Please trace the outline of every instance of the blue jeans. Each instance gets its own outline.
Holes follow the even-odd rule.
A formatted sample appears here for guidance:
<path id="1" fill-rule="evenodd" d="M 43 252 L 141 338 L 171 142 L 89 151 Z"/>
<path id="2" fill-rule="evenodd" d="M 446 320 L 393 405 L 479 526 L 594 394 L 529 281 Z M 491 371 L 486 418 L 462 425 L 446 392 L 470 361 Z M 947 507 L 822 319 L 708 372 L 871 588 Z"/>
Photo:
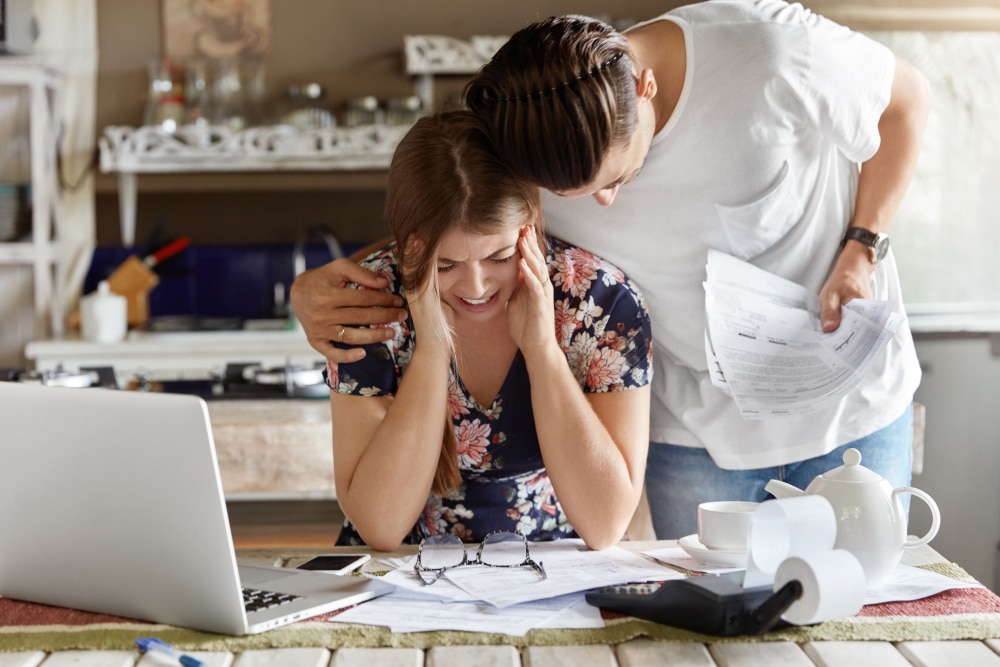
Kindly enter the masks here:
<path id="1" fill-rule="evenodd" d="M 781 466 L 747 470 L 724 470 L 715 464 L 705 449 L 656 443 L 651 443 L 647 461 L 645 485 L 655 532 L 658 539 L 676 539 L 697 532 L 697 506 L 702 502 L 717 500 L 738 500 L 763 501 L 773 497 L 763 487 L 772 479 L 779 479 L 803 490 L 818 475 L 843 465 L 843 453 L 848 448 L 857 448 L 862 454 L 861 465 L 871 469 L 887 479 L 893 488 L 910 485 L 912 460 L 912 404 L 901 417 L 883 429 L 840 447 L 823 456 Z M 909 494 L 903 494 L 900 498 L 908 512 Z"/>

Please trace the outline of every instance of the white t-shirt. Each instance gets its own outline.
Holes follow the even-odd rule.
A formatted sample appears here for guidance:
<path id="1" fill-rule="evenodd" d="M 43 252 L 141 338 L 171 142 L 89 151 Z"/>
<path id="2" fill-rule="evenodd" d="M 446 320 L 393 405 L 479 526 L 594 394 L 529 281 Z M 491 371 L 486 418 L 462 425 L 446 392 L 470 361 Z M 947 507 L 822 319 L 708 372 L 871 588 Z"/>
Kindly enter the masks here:
<path id="1" fill-rule="evenodd" d="M 639 177 L 621 189 L 611 207 L 602 207 L 592 197 L 564 198 L 544 194 L 546 224 L 553 234 L 601 255 L 622 268 L 642 289 L 652 317 L 655 362 L 651 431 L 651 441 L 706 448 L 720 468 L 750 469 L 810 459 L 888 425 L 903 413 L 919 383 L 920 371 L 909 328 L 904 325 L 870 368 L 863 383 L 846 398 L 816 414 L 745 421 L 731 399 L 710 383 L 704 345 L 705 266 L 709 247 L 727 252 L 819 293 L 839 252 L 841 238 L 853 215 L 860 165 L 879 149 L 878 121 L 889 100 L 894 68 L 894 54 L 873 40 L 781 0 L 713 0 L 678 8 L 654 20 L 672 20 L 683 29 L 687 53 L 686 81 L 676 110 L 655 138 Z M 878 264 L 873 278 L 874 298 L 891 300 L 904 312 L 896 267 L 891 253 Z"/>

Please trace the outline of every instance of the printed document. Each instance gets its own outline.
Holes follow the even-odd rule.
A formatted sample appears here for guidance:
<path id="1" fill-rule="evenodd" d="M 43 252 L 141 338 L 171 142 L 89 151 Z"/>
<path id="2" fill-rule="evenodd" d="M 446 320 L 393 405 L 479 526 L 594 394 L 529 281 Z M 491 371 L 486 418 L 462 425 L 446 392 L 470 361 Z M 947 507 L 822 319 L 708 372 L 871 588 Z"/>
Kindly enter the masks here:
<path id="1" fill-rule="evenodd" d="M 523 637 L 531 629 L 542 627 L 587 629 L 605 627 L 599 609 L 588 604 L 582 592 L 551 599 L 523 603 L 501 609 L 480 601 L 456 601 L 444 603 L 440 600 L 399 589 L 376 604 L 361 604 L 344 611 L 329 619 L 334 622 L 367 624 L 389 627 L 392 632 L 422 632 L 444 630 L 497 633 Z"/>
<path id="2" fill-rule="evenodd" d="M 713 384 L 731 395 L 746 420 L 815 412 L 842 398 L 858 385 L 871 361 L 881 352 L 903 321 L 891 302 L 855 299 L 842 306 L 842 321 L 837 330 L 827 333 L 821 331 L 819 297 L 801 286 L 722 252 L 710 250 L 708 256 L 706 290 L 706 354 Z"/>
<path id="3" fill-rule="evenodd" d="M 444 576 L 432 585 L 423 585 L 416 576 L 413 567 L 415 555 L 395 570 L 384 575 L 380 580 L 406 590 L 453 601 L 481 601 L 500 608 L 522 603 L 547 599 L 600 587 L 638 581 L 657 580 L 684 576 L 675 570 L 663 566 L 640 555 L 615 546 L 599 551 L 589 550 L 579 538 L 541 542 L 531 542 L 530 549 L 532 558 L 543 565 L 547 575 L 544 579 L 530 567 L 512 568 L 497 568 L 479 565 L 458 567 L 447 571 Z"/>
<path id="4" fill-rule="evenodd" d="M 502 633 L 521 637 L 532 628 L 598 628 L 604 625 L 599 610 L 585 602 L 585 591 L 603 586 L 638 581 L 655 581 L 684 577 L 683 573 L 620 547 L 590 551 L 579 538 L 530 543 L 531 557 L 544 566 L 548 578 L 543 579 L 531 568 L 497 568 L 479 565 L 458 567 L 448 571 L 432 585 L 423 585 L 413 572 L 414 557 L 392 559 L 384 562 L 394 569 L 378 579 L 396 586 L 395 592 L 337 614 L 329 620 L 334 622 L 363 623 L 390 627 L 395 632 L 457 630 Z"/>

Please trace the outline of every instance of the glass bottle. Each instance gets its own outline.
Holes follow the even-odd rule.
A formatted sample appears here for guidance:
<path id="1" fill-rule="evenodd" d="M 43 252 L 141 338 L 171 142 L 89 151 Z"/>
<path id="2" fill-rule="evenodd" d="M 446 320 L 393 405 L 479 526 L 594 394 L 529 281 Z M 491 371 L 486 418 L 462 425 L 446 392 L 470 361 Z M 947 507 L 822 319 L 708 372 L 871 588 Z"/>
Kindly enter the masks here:
<path id="1" fill-rule="evenodd" d="M 143 123 L 148 126 L 157 126 L 168 132 L 173 132 L 183 122 L 185 111 L 183 68 L 178 64 L 167 59 L 159 59 L 148 62 L 149 88 Z"/>
<path id="2" fill-rule="evenodd" d="M 210 117 L 213 124 L 228 127 L 235 131 L 239 131 L 247 127 L 247 110 L 244 98 L 244 92 L 239 59 L 220 59 L 217 64 L 217 71 L 213 86 L 213 91 Z"/>
<path id="3" fill-rule="evenodd" d="M 211 101 L 209 82 L 208 63 L 202 59 L 196 59 L 188 63 L 185 94 L 185 123 L 190 125 L 205 126 L 210 123 Z"/>

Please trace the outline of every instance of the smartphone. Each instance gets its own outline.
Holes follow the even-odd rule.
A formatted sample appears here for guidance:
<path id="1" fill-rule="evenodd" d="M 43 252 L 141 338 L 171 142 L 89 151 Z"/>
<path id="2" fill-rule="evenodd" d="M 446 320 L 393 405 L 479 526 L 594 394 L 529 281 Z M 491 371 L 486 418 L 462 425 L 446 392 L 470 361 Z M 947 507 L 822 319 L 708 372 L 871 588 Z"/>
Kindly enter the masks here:
<path id="1" fill-rule="evenodd" d="M 302 569 L 311 570 L 343 575 L 351 572 L 359 568 L 372 557 L 368 554 L 321 554 L 298 566 L 298 569 Z"/>

